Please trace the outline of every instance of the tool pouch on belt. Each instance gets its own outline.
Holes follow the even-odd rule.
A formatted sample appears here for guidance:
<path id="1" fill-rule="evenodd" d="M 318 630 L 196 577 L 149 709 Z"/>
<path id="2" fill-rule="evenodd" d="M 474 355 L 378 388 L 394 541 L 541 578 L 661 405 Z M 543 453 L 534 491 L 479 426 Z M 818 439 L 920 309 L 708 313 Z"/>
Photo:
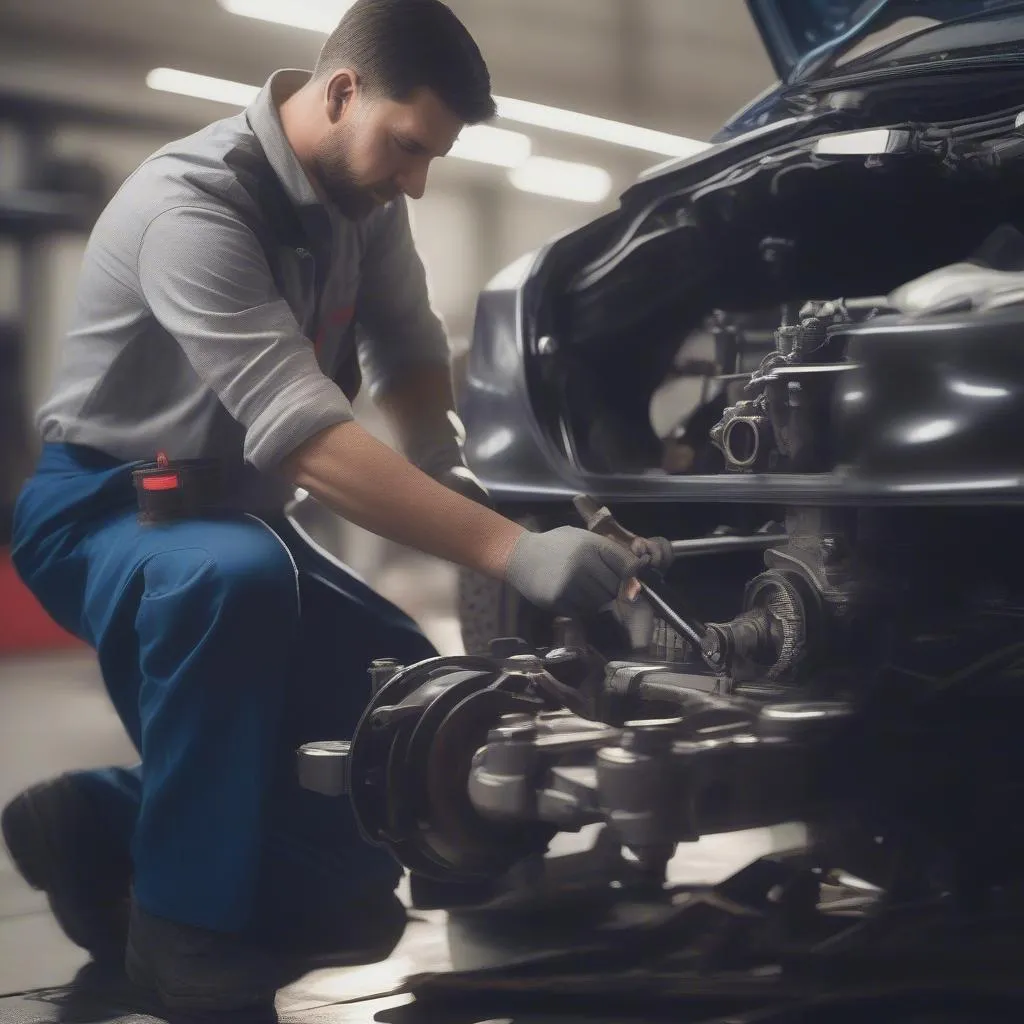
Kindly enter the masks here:
<path id="1" fill-rule="evenodd" d="M 222 463 L 213 459 L 190 459 L 171 461 L 161 452 L 155 462 L 145 464 L 134 470 L 132 475 L 139 508 L 138 521 L 144 525 L 205 516 L 222 512 L 225 487 Z"/>

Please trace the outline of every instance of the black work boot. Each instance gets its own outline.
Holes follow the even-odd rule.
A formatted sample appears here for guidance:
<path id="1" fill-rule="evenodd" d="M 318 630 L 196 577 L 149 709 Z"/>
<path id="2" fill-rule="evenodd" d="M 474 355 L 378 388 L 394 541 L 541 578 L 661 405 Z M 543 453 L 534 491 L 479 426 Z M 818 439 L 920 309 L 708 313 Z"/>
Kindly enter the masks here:
<path id="1" fill-rule="evenodd" d="M 277 958 L 244 942 L 235 936 L 194 927 L 151 915 L 133 901 L 125 963 L 128 978 L 136 985 L 156 995 L 161 1004 L 161 1014 L 174 1024 L 278 1024 L 274 1001 L 277 989 L 287 983 Z"/>
<path id="2" fill-rule="evenodd" d="M 404 934 L 408 921 L 407 911 L 399 899 L 391 892 L 345 903 L 341 911 L 326 921 L 320 913 L 303 912 L 303 908 L 296 906 L 294 917 L 279 921 L 271 934 L 265 929 L 251 937 L 254 944 L 279 958 L 282 968 L 289 974 L 289 981 L 295 980 L 315 970 L 364 965 L 385 961 L 394 950 Z"/>
<path id="3" fill-rule="evenodd" d="M 45 893 L 54 916 L 67 937 L 99 962 L 122 961 L 127 941 L 129 900 L 132 868 L 128 845 L 104 825 L 87 793 L 72 775 L 65 775 L 30 788 L 12 800 L 0 813 L 0 829 L 14 866 L 29 885 Z"/>

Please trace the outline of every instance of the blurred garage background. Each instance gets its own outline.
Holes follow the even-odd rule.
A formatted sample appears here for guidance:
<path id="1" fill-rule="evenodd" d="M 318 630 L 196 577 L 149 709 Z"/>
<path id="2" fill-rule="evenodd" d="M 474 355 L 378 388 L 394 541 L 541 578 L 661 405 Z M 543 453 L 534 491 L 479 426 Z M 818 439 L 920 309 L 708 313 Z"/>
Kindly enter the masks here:
<path id="1" fill-rule="evenodd" d="M 237 111 L 277 67 L 311 68 L 323 39 L 346 8 L 339 0 L 0 0 L 0 545 L 6 542 L 11 503 L 36 451 L 30 414 L 47 389 L 60 339 L 69 315 L 80 256 L 93 219 L 105 201 L 141 160 L 164 143 Z M 426 197 L 413 205 L 415 234 L 430 277 L 433 300 L 448 326 L 456 354 L 466 349 L 477 293 L 496 271 L 553 236 L 591 219 L 615 204 L 617 195 L 645 168 L 699 148 L 736 109 L 773 83 L 774 76 L 742 0 L 453 0 L 449 4 L 473 32 L 490 66 L 501 115 L 492 127 L 467 131 L 454 157 L 435 163 Z M 405 552 L 332 519 L 317 523 L 319 537 L 378 588 L 417 617 L 444 652 L 460 650 L 453 610 L 454 574 L 450 568 Z M 34 617 L 5 563 L 0 601 L 0 651 L 24 650 L 60 641 Z M 365 425 L 387 438 L 371 407 L 361 409 Z"/>

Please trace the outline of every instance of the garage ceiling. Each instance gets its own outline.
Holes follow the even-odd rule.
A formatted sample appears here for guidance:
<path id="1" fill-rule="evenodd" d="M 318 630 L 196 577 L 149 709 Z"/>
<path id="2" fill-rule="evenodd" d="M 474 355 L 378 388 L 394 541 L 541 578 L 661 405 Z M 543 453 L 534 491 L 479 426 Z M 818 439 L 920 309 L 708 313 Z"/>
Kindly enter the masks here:
<path id="1" fill-rule="evenodd" d="M 622 120 L 696 138 L 707 138 L 730 114 L 774 81 L 772 72 L 742 0 L 448 0 L 477 39 L 489 63 L 496 93 Z M 142 84 L 147 71 L 156 66 L 168 66 L 243 82 L 261 83 L 272 69 L 284 66 L 310 67 L 322 38 L 317 34 L 230 15 L 208 0 L 0 0 L 0 87 L 74 98 L 106 106 L 168 112 L 202 123 L 209 119 L 209 104 L 191 107 L 176 98 L 154 95 Z"/>

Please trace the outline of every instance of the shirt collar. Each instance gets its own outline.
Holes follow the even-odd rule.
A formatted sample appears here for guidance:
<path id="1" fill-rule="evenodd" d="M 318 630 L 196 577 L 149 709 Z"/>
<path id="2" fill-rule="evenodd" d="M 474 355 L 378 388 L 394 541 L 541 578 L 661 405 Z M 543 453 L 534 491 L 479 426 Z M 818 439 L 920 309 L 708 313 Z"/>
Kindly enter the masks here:
<path id="1" fill-rule="evenodd" d="M 311 72 L 292 69 L 283 69 L 273 73 L 246 111 L 249 122 L 273 169 L 291 200 L 299 207 L 322 205 L 285 134 L 279 115 L 279 106 L 310 80 Z"/>

